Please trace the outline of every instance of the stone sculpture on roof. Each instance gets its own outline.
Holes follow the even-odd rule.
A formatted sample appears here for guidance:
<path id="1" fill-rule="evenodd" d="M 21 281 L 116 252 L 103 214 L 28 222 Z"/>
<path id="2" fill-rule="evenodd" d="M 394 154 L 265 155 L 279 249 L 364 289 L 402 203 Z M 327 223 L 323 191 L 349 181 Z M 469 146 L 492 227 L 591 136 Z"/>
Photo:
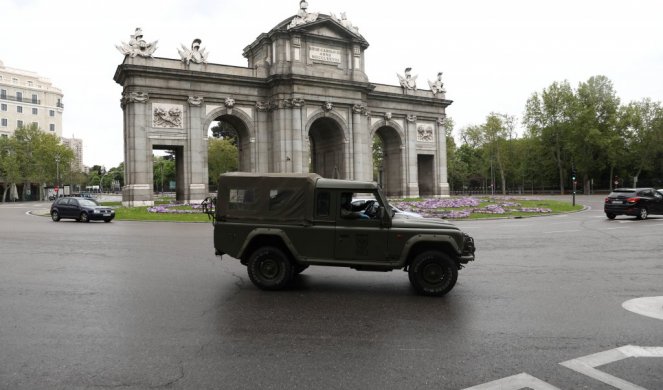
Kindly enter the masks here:
<path id="1" fill-rule="evenodd" d="M 288 29 L 312 22 L 317 20 L 319 13 L 315 12 L 316 13 L 311 13 L 307 12 L 308 4 L 305 0 L 300 0 L 300 9 L 295 17 L 291 21 L 287 28 Z"/>
<path id="2" fill-rule="evenodd" d="M 429 80 L 428 83 L 432 92 L 434 96 L 438 94 L 438 93 L 443 94 L 447 92 L 444 88 L 444 84 L 442 81 L 442 76 L 443 72 L 439 72 L 437 75 L 437 79 L 433 81 Z"/>
<path id="3" fill-rule="evenodd" d="M 415 90 L 417 89 L 416 84 L 416 80 L 418 76 L 411 76 L 411 69 L 413 68 L 407 67 L 405 70 L 405 76 L 401 76 L 401 75 L 397 73 L 397 75 L 399 79 L 400 84 L 405 91 L 410 90 Z"/>
<path id="4" fill-rule="evenodd" d="M 152 54 L 156 51 L 157 47 L 156 45 L 158 41 L 154 41 L 149 43 L 143 39 L 143 34 L 140 27 L 136 29 L 134 34 L 130 35 L 131 38 L 128 43 L 122 42 L 121 41 L 121 45 L 116 45 L 116 47 L 122 54 L 127 55 L 131 57 L 139 56 L 146 57 L 152 57 Z"/>
<path id="5" fill-rule="evenodd" d="M 359 35 L 359 28 L 355 26 L 353 26 L 351 22 L 348 20 L 345 12 L 341 12 L 341 16 L 339 19 L 334 13 L 330 13 L 331 18 L 340 23 L 343 27 L 356 34 Z"/>
<path id="6" fill-rule="evenodd" d="M 181 45 L 182 49 L 177 49 L 182 61 L 187 65 L 188 65 L 192 62 L 200 64 L 201 63 L 207 63 L 207 58 L 209 54 L 204 48 L 200 48 L 201 43 L 201 39 L 195 38 L 191 45 L 191 49 L 186 48 L 182 43 Z"/>

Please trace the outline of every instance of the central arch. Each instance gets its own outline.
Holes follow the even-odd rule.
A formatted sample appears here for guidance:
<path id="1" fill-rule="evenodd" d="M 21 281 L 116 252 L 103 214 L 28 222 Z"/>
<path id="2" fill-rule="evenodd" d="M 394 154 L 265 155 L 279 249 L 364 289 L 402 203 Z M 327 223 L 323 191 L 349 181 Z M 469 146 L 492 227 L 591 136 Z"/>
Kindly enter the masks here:
<path id="1" fill-rule="evenodd" d="M 223 113 L 223 114 L 216 116 L 210 123 L 218 122 L 219 126 L 223 127 L 225 133 L 229 130 L 232 134 L 224 134 L 225 137 L 235 137 L 235 146 L 237 147 L 239 156 L 239 171 L 250 172 L 251 170 L 251 139 L 248 127 L 242 119 L 235 115 Z M 213 126 L 209 126 L 211 131 Z"/>
<path id="2" fill-rule="evenodd" d="M 348 178 L 347 169 L 345 158 L 345 147 L 347 143 L 345 138 L 343 129 L 339 123 L 334 119 L 329 117 L 322 117 L 313 121 L 308 131 L 310 146 L 310 160 L 309 171 L 318 174 L 323 177 L 330 178 Z"/>

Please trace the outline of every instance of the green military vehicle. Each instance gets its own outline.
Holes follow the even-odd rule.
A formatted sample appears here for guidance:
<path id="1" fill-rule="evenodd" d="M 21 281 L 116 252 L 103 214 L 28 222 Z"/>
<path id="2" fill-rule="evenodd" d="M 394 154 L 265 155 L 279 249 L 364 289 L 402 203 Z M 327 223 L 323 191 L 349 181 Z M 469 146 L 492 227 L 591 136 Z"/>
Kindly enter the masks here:
<path id="1" fill-rule="evenodd" d="M 387 271 L 402 269 L 408 272 L 410 282 L 417 292 L 424 295 L 441 296 L 450 291 L 456 283 L 459 269 L 474 259 L 475 248 L 473 239 L 451 223 L 440 219 L 416 218 L 393 211 L 377 183 L 323 178 L 316 174 L 270 174 L 228 173 L 220 176 L 216 207 L 209 212 L 214 215 L 214 244 L 217 256 L 225 254 L 240 260 L 247 268 L 250 279 L 257 287 L 267 290 L 281 289 L 289 283 L 294 276 L 310 266 L 341 266 L 363 271 Z"/>

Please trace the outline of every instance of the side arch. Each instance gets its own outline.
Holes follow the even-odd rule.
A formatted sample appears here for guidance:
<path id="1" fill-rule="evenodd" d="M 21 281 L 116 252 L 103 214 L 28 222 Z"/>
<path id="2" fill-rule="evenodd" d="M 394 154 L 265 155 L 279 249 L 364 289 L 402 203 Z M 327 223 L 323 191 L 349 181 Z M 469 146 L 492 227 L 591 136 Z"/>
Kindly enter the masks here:
<path id="1" fill-rule="evenodd" d="M 371 127 L 370 134 L 371 146 L 373 142 L 374 137 L 379 137 L 382 142 L 382 161 L 381 165 L 377 167 L 373 167 L 377 173 L 377 180 L 388 196 L 402 196 L 405 194 L 406 182 L 406 167 L 407 167 L 405 134 L 401 126 L 396 122 L 392 120 L 380 120 Z"/>

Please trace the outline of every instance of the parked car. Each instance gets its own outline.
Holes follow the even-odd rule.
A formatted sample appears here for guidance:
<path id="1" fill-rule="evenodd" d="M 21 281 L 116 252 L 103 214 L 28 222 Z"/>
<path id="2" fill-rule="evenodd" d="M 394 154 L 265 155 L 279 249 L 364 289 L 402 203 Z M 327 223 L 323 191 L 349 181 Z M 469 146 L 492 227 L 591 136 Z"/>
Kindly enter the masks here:
<path id="1" fill-rule="evenodd" d="M 652 188 L 619 188 L 610 193 L 605 199 L 604 208 L 606 215 L 609 219 L 613 219 L 618 215 L 627 215 L 634 216 L 638 219 L 644 220 L 651 214 L 663 214 L 663 193 Z"/>
<path id="2" fill-rule="evenodd" d="M 368 209 L 373 206 L 376 200 L 374 199 L 358 198 L 360 199 L 353 199 L 352 204 L 353 208 L 359 208 L 362 210 Z M 413 212 L 401 210 L 394 206 L 390 204 L 391 209 L 396 213 L 405 216 L 413 218 L 424 218 L 421 214 Z"/>
<path id="3" fill-rule="evenodd" d="M 81 197 L 63 197 L 54 201 L 50 209 L 50 213 L 52 220 L 56 222 L 63 218 L 67 218 L 74 219 L 81 222 L 88 222 L 91 220 L 102 220 L 105 222 L 109 222 L 115 218 L 115 210 L 109 207 L 100 205 L 99 203 L 92 199 Z"/>

